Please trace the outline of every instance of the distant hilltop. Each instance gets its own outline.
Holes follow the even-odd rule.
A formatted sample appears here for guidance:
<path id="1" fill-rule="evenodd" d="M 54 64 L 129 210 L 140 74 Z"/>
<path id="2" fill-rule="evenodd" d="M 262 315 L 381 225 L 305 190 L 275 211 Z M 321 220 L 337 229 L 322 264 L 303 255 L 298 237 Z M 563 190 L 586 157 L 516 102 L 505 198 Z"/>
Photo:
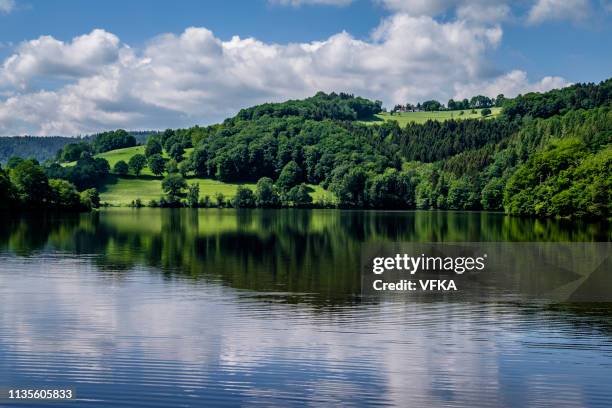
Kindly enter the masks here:
<path id="1" fill-rule="evenodd" d="M 88 135 L 86 136 L 78 136 L 74 137 L 64 136 L 6 136 L 0 137 L 0 163 L 5 164 L 10 157 L 16 157 L 33 158 L 42 163 L 47 160 L 54 159 L 59 151 L 66 145 L 80 141 L 89 141 L 96 135 Z M 138 143 L 144 143 L 149 136 L 158 132 L 156 131 L 129 131 L 128 133 L 134 136 Z"/>

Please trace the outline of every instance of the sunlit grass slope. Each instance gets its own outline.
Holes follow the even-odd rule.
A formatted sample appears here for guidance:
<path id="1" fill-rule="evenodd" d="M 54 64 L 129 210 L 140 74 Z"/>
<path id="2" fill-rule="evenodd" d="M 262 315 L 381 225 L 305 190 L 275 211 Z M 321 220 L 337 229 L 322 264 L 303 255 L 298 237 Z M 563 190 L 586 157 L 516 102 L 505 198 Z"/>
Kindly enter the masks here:
<path id="1" fill-rule="evenodd" d="M 415 112 L 404 112 L 396 113 L 392 115 L 387 112 L 375 115 L 375 117 L 368 121 L 364 121 L 363 123 L 370 124 L 375 124 L 393 120 L 398 122 L 401 128 L 402 127 L 409 123 L 424 123 L 429 120 L 442 121 L 453 119 L 457 120 L 481 118 L 480 108 L 475 110 L 476 113 L 471 113 L 472 109 L 463 110 L 463 115 L 460 110 L 450 111 Z M 486 117 L 491 118 L 501 114 L 501 108 L 491 108 L 492 114 Z"/>
<path id="2" fill-rule="evenodd" d="M 113 206 L 127 206 L 134 200 L 138 198 L 142 200 L 143 204 L 147 204 L 151 200 L 158 200 L 163 194 L 161 186 L 161 178 L 145 177 L 142 176 L 138 178 L 134 177 L 126 177 L 118 178 L 114 181 L 106 185 L 100 189 L 101 201 Z M 214 202 L 216 194 L 221 193 L 228 199 L 234 196 L 237 189 L 240 184 L 236 183 L 226 183 L 212 179 L 198 178 L 187 178 L 188 184 L 198 183 L 200 188 L 200 198 L 207 196 Z M 313 201 L 324 200 L 328 201 L 332 200 L 333 195 L 322 188 L 323 187 L 313 185 L 311 194 Z M 245 186 L 255 190 L 255 184 L 241 184 Z"/>
<path id="3" fill-rule="evenodd" d="M 140 199 L 145 206 L 150 200 L 159 200 L 163 193 L 161 186 L 162 177 L 153 175 L 147 166 L 145 167 L 140 176 L 117 176 L 111 177 L 112 181 L 100 188 L 101 202 L 114 206 L 126 206 L 131 204 L 133 200 Z M 215 202 L 215 196 L 219 193 L 223 194 L 226 200 L 233 198 L 240 183 L 226 183 L 212 179 L 190 177 L 186 179 L 189 184 L 198 183 L 200 187 L 200 199 L 209 196 L 211 201 Z M 122 160 L 128 163 L 130 158 L 136 154 L 144 154 L 145 146 L 137 146 L 128 148 L 118 149 L 96 155 L 107 160 L 111 169 L 111 174 L 114 166 L 118 161 Z M 328 202 L 333 201 L 333 194 L 319 186 L 311 185 L 313 202 L 322 201 Z M 187 148 L 185 152 L 185 158 L 189 157 L 194 148 Z M 241 183 L 255 191 L 255 183 Z M 76 164 L 72 162 L 63 164 L 69 166 Z"/>
<path id="4" fill-rule="evenodd" d="M 123 206 L 128 205 L 135 199 L 140 198 L 144 204 L 151 200 L 159 200 L 163 193 L 161 185 L 161 178 L 143 177 L 116 178 L 116 181 L 105 185 L 101 190 L 101 201 L 116 206 Z M 188 184 L 198 183 L 200 187 L 200 198 L 208 195 L 213 202 L 216 194 L 221 193 L 228 199 L 234 195 L 239 184 L 224 183 L 216 180 L 199 178 L 187 178 Z M 243 184 L 253 189 L 255 188 L 254 184 Z"/>

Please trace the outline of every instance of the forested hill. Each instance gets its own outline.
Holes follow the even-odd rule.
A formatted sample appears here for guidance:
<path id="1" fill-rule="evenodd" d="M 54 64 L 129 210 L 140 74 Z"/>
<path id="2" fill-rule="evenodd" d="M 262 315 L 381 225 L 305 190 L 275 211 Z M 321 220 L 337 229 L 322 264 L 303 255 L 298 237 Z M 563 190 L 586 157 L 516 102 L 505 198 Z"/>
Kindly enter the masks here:
<path id="1" fill-rule="evenodd" d="M 432 121 L 400 127 L 393 121 L 373 126 L 363 126 L 354 120 L 378 109 L 379 104 L 348 95 L 320 94 L 306 100 L 264 105 L 244 110 L 234 118 L 216 126 L 168 131 L 159 142 L 170 149 L 173 143 L 192 144 L 194 151 L 185 167 L 200 177 L 212 177 L 222 181 L 257 181 L 264 178 L 273 179 L 281 192 L 303 183 L 318 184 L 334 193 L 338 205 L 343 207 L 484 210 L 504 210 L 508 213 L 539 216 L 609 217 L 612 198 L 612 112 L 612 79 L 596 84 L 577 84 L 570 87 L 541 94 L 532 93 L 504 100 L 502 114 L 492 119 Z"/>
<path id="2" fill-rule="evenodd" d="M 598 84 L 590 83 L 579 83 L 565 88 L 552 90 L 544 93 L 529 93 L 513 99 L 508 99 L 504 104 L 504 114 L 509 118 L 521 117 L 544 118 L 548 118 L 557 115 L 566 113 L 572 110 L 585 109 L 591 109 L 603 106 L 609 106 L 612 102 L 612 77 Z"/>
<path id="3" fill-rule="evenodd" d="M 5 163 L 12 157 L 33 158 L 40 162 L 56 158 L 57 154 L 65 145 L 82 141 L 87 142 L 91 141 L 95 135 L 80 137 L 50 136 L 22 136 L 0 137 L 0 163 Z M 134 136 L 137 143 L 144 143 L 149 136 L 156 133 L 155 131 L 132 131 L 128 133 Z"/>
<path id="4" fill-rule="evenodd" d="M 67 144 L 75 142 L 75 138 L 69 137 L 52 136 L 46 137 L 23 136 L 23 137 L 16 136 L 12 137 L 0 137 L 0 163 L 6 163 L 10 157 L 17 156 L 27 158 L 34 158 L 41 162 L 54 157 L 58 150 L 62 149 Z"/>
<path id="5" fill-rule="evenodd" d="M 105 132 L 88 142 L 67 145 L 57 157 L 58 162 L 76 161 L 76 166 L 48 165 L 44 169 L 49 178 L 68 180 L 80 189 L 101 186 L 109 170 L 119 177 L 137 177 L 144 168 L 154 177 L 163 178 L 164 206 L 199 205 L 195 188 L 188 194 L 185 180 L 194 177 L 230 183 L 257 183 L 257 189 L 240 188 L 230 204 L 237 207 L 317 206 L 351 208 L 491 210 L 517 215 L 610 218 L 612 198 L 612 79 L 596 84 L 581 84 L 541 94 L 531 93 L 510 100 L 500 96 L 494 99 L 501 104 L 502 114 L 490 117 L 483 108 L 482 118 L 414 123 L 401 127 L 394 121 L 366 125 L 360 121 L 381 111 L 381 103 L 345 94 L 317 94 L 311 98 L 257 106 L 240 111 L 236 116 L 216 125 L 169 130 L 149 137 L 142 151 L 110 168 L 98 154 L 117 148 L 133 146 L 136 141 L 124 131 Z M 333 200 L 313 203 L 307 189 L 316 184 L 332 193 Z"/>
<path id="6" fill-rule="evenodd" d="M 235 117 L 242 120 L 253 120 L 265 116 L 279 118 L 291 116 L 297 116 L 306 119 L 321 120 L 326 119 L 351 121 L 367 119 L 382 111 L 382 101 L 376 101 L 374 102 L 367 99 L 344 93 L 336 94 L 335 93 L 327 94 L 319 91 L 315 96 L 301 100 L 292 100 L 281 103 L 268 103 L 241 110 Z"/>

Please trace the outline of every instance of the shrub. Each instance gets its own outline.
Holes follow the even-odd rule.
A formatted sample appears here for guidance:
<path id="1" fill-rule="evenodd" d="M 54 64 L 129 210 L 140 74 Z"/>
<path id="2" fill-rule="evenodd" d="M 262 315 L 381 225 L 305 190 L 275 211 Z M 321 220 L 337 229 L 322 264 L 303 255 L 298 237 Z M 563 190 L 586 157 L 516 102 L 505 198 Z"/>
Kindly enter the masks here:
<path id="1" fill-rule="evenodd" d="M 207 208 L 211 207 L 211 201 L 210 196 L 207 195 L 203 197 L 205 198 L 200 199 L 199 204 L 198 202 L 199 207 L 203 208 Z"/>
<path id="2" fill-rule="evenodd" d="M 224 207 L 226 203 L 224 194 L 219 192 L 215 194 L 215 198 L 216 206 L 220 208 Z"/>
<path id="3" fill-rule="evenodd" d="M 238 186 L 235 196 L 232 198 L 231 203 L 233 207 L 238 208 L 250 208 L 255 206 L 255 196 L 253 192 L 250 188 L 243 186 Z"/>
<path id="4" fill-rule="evenodd" d="M 199 198 L 199 184 L 197 183 L 193 183 L 188 186 L 187 197 L 187 205 L 192 208 L 197 208 L 199 203 L 198 204 Z"/>
<path id="5" fill-rule="evenodd" d="M 98 190 L 94 188 L 89 189 L 85 190 L 80 193 L 80 200 L 82 205 L 87 208 L 100 208 L 100 198 Z"/>
<path id="6" fill-rule="evenodd" d="M 67 181 L 59 179 L 49 179 L 50 196 L 49 199 L 52 207 L 62 209 L 79 209 L 81 205 L 80 195 L 73 184 Z"/>
<path id="7" fill-rule="evenodd" d="M 285 194 L 284 199 L 284 204 L 293 207 L 306 207 L 312 204 L 312 198 L 309 193 L 310 191 L 309 187 L 303 183 L 301 185 L 295 186 L 289 190 L 289 192 Z"/>
<path id="8" fill-rule="evenodd" d="M 273 182 L 271 178 L 265 177 L 261 177 L 257 183 L 255 193 L 255 199 L 257 207 L 275 207 L 280 204 L 280 200 L 279 195 Z"/>
<path id="9" fill-rule="evenodd" d="M 134 208 L 139 208 L 143 207 L 143 204 L 141 199 L 139 198 L 137 198 L 131 202 L 130 206 Z"/>

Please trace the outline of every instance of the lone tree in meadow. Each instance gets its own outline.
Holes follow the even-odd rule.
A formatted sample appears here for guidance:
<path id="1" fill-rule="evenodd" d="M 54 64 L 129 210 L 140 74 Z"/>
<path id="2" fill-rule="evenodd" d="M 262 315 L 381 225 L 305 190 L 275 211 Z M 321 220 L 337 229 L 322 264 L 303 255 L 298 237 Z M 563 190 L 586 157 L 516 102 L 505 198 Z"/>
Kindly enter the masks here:
<path id="1" fill-rule="evenodd" d="M 162 154 L 154 154 L 148 158 L 148 166 L 152 173 L 159 176 L 163 174 L 165 170 L 165 161 L 161 155 Z"/>
<path id="2" fill-rule="evenodd" d="M 146 165 L 147 162 L 145 156 L 141 154 L 136 154 L 130 158 L 129 163 L 129 169 L 137 176 L 139 176 L 141 172 Z"/>
<path id="3" fill-rule="evenodd" d="M 121 160 L 115 164 L 113 168 L 113 172 L 120 175 L 125 175 L 129 173 L 129 169 L 128 165 L 125 161 Z"/>

